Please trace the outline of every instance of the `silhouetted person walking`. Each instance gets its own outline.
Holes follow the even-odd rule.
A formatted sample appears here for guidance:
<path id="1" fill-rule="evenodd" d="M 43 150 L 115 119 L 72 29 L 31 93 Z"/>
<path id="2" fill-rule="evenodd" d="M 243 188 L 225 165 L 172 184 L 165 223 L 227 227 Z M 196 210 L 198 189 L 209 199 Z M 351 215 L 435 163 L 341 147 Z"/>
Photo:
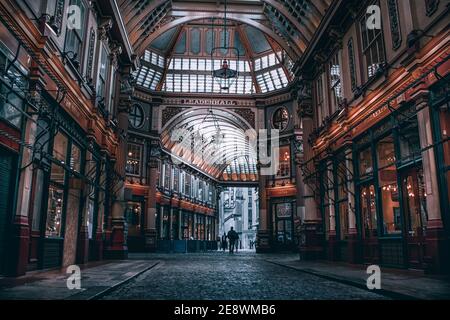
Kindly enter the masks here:
<path id="1" fill-rule="evenodd" d="M 229 240 L 230 245 L 229 246 L 229 251 L 230 253 L 234 253 L 235 246 L 236 244 L 236 240 L 240 239 L 239 238 L 239 236 L 236 231 L 235 232 L 233 227 L 230 228 L 232 229 L 228 232 L 227 236 Z"/>
<path id="2" fill-rule="evenodd" d="M 227 236 L 225 232 L 224 233 L 221 239 L 221 246 L 224 252 L 226 250 L 227 246 Z"/>

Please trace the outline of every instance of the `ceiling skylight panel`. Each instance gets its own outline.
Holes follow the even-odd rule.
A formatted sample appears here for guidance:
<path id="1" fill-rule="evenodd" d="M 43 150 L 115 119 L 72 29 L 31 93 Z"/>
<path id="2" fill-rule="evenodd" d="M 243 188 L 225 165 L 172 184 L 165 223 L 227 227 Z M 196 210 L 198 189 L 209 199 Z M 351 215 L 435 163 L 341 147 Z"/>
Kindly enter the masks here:
<path id="1" fill-rule="evenodd" d="M 192 58 L 191 57 L 190 62 L 189 70 L 198 70 L 198 59 L 194 59 Z"/>
<path id="2" fill-rule="evenodd" d="M 261 58 L 261 69 L 265 69 L 269 67 L 269 63 L 268 56 L 265 56 Z"/>
<path id="3" fill-rule="evenodd" d="M 261 70 L 262 66 L 261 68 L 261 59 L 259 58 L 255 60 L 255 71 L 257 71 Z"/>
<path id="4" fill-rule="evenodd" d="M 233 60 L 229 61 L 229 63 L 230 69 L 235 70 L 237 70 L 237 62 L 236 60 Z"/>
<path id="5" fill-rule="evenodd" d="M 268 58 L 268 66 L 273 66 L 277 64 L 277 59 L 276 61 L 275 53 L 273 53 L 269 55 Z"/>
<path id="6" fill-rule="evenodd" d="M 201 71 L 205 71 L 206 69 L 206 63 L 205 59 L 198 59 L 198 70 Z"/>
<path id="7" fill-rule="evenodd" d="M 173 59 L 173 69 L 176 70 L 181 70 L 182 66 L 182 63 L 181 58 L 177 58 Z"/>
<path id="8" fill-rule="evenodd" d="M 165 66 L 166 60 L 164 57 L 160 56 L 159 57 L 158 65 L 162 68 L 166 67 Z"/>
<path id="9" fill-rule="evenodd" d="M 210 75 L 206 75 L 205 78 L 205 90 L 203 91 L 207 92 L 205 93 L 212 92 L 212 76 Z"/>
<path id="10" fill-rule="evenodd" d="M 151 56 L 151 60 L 150 62 L 154 65 L 158 65 L 158 56 L 154 53 L 152 52 Z"/>
<path id="11" fill-rule="evenodd" d="M 198 91 L 197 82 L 197 75 L 193 74 L 192 73 L 189 77 L 189 84 L 190 88 L 189 91 L 192 92 L 196 92 Z"/>
<path id="12" fill-rule="evenodd" d="M 189 82 L 189 75 L 187 74 L 183 74 L 182 77 L 182 92 L 189 92 L 189 87 L 190 89 Z"/>
<path id="13" fill-rule="evenodd" d="M 198 77 L 197 81 L 198 85 L 197 91 L 200 92 L 205 92 L 205 75 L 200 75 L 196 76 Z"/>
<path id="14" fill-rule="evenodd" d="M 182 68 L 180 69 L 185 70 L 190 70 L 189 59 L 190 58 L 182 58 Z"/>
<path id="15" fill-rule="evenodd" d="M 147 50 L 146 50 L 144 54 L 143 59 L 144 61 L 151 62 L 151 52 Z"/>
<path id="16" fill-rule="evenodd" d="M 281 76 L 281 80 L 284 86 L 287 86 L 289 82 L 286 75 L 284 71 L 280 68 L 279 71 Z"/>
<path id="17" fill-rule="evenodd" d="M 274 70 L 270 71 L 270 72 L 273 84 L 276 89 L 281 89 L 283 87 L 281 81 L 281 80 L 277 71 L 278 70 Z"/>
<path id="18" fill-rule="evenodd" d="M 174 92 L 181 92 L 181 75 L 179 74 L 174 74 L 174 84 L 173 89 L 174 87 Z"/>

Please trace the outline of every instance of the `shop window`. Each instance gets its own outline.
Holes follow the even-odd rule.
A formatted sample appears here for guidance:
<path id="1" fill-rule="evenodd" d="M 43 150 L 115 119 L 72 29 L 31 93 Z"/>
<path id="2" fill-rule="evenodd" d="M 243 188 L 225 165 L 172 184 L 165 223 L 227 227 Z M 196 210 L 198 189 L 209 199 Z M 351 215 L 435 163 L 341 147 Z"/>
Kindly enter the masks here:
<path id="1" fill-rule="evenodd" d="M 171 187 L 170 180 L 171 182 L 171 166 L 168 164 L 164 164 L 164 188 L 166 189 L 170 189 Z"/>
<path id="2" fill-rule="evenodd" d="M 85 26 L 86 10 L 84 2 L 81 0 L 70 0 L 70 6 L 77 6 L 80 10 L 78 20 L 80 22 L 80 26 L 75 26 L 68 23 L 66 31 L 65 52 L 71 60 L 74 67 L 80 69 L 80 62 L 83 56 L 83 50 L 82 52 L 84 38 Z M 71 12 L 68 18 L 68 21 L 76 20 L 74 18 L 75 12 Z"/>
<path id="3" fill-rule="evenodd" d="M 74 144 L 72 144 L 71 148 L 70 167 L 73 171 L 80 173 L 81 163 L 81 151 L 79 147 Z"/>
<path id="4" fill-rule="evenodd" d="M 421 157 L 421 150 L 419 134 L 418 123 L 416 115 L 411 118 L 407 119 L 401 122 L 401 126 L 399 126 L 399 141 L 401 161 L 404 162 L 410 161 Z"/>
<path id="5" fill-rule="evenodd" d="M 411 236 L 417 236 L 424 235 L 428 218 L 426 207 L 426 199 L 424 178 L 422 169 L 417 170 L 413 169 L 409 174 L 407 174 L 403 180 L 403 187 L 404 199 L 406 199 L 405 207 L 408 220 L 408 231 Z"/>
<path id="6" fill-rule="evenodd" d="M 45 233 L 46 237 L 62 237 L 62 223 L 64 199 L 64 189 L 56 186 L 51 185 L 49 188 L 47 216 L 46 225 L 46 231 Z"/>
<path id="7" fill-rule="evenodd" d="M 293 206 L 292 202 L 287 202 L 285 203 L 281 203 L 275 204 L 275 213 L 276 215 L 274 220 L 275 224 L 275 228 L 274 230 L 276 238 L 278 243 L 283 245 L 287 245 L 292 243 L 292 230 Z"/>
<path id="8" fill-rule="evenodd" d="M 359 152 L 359 170 L 360 178 L 362 179 L 367 178 L 367 177 L 372 175 L 373 171 L 373 165 L 372 152 L 370 147 L 367 148 Z"/>
<path id="9" fill-rule="evenodd" d="M 130 143 L 128 145 L 127 161 L 126 166 L 126 173 L 130 175 L 139 176 L 140 176 L 142 156 L 142 146 L 136 144 Z"/>
<path id="10" fill-rule="evenodd" d="M 142 204 L 139 202 L 128 202 L 126 210 L 126 219 L 128 231 L 128 235 L 137 237 L 141 235 L 141 224 L 142 208 Z"/>
<path id="11" fill-rule="evenodd" d="M 68 147 L 68 138 L 63 134 L 59 132 L 58 132 L 54 139 L 53 152 L 53 157 L 57 160 L 64 164 L 66 160 Z"/>
<path id="12" fill-rule="evenodd" d="M 363 53 L 365 60 L 367 71 L 367 75 L 369 79 L 375 76 L 379 70 L 383 67 L 385 60 L 385 53 L 383 35 L 382 28 L 378 29 L 377 28 L 371 29 L 367 29 L 367 22 L 370 17 L 371 13 L 369 12 L 363 16 L 360 22 L 361 33 L 362 39 L 363 49 Z M 377 0 L 373 4 L 379 5 Z"/>
<path id="13" fill-rule="evenodd" d="M 190 196 L 191 194 L 191 178 L 190 174 L 185 174 L 185 195 Z"/>
<path id="14" fill-rule="evenodd" d="M 173 168 L 173 191 L 178 192 L 179 192 L 179 169 L 177 168 Z"/>
<path id="15" fill-rule="evenodd" d="M 96 183 L 97 185 L 98 164 L 97 160 L 93 157 L 91 152 L 87 151 L 86 161 L 85 168 L 85 174 L 89 181 L 89 192 L 87 202 L 86 215 L 87 213 L 87 223 L 89 239 L 93 239 L 94 229 L 94 214 L 95 206 L 97 195 L 97 188 Z"/>
<path id="16" fill-rule="evenodd" d="M 279 167 L 277 173 L 277 178 L 283 178 L 290 177 L 290 161 L 291 163 L 290 154 L 290 146 L 282 146 L 281 148 L 280 146 L 279 161 Z"/>
<path id="17" fill-rule="evenodd" d="M 170 228 L 169 221 L 169 208 L 165 207 L 161 207 L 163 208 L 162 220 L 163 218 L 163 228 L 161 238 L 166 240 L 169 239 L 169 233 L 170 231 L 169 226 Z"/>
<path id="18" fill-rule="evenodd" d="M 361 196 L 361 213 L 362 221 L 363 235 L 366 239 L 377 235 L 377 218 L 376 211 L 375 190 L 374 185 L 370 184 L 372 185 L 362 187 L 360 192 Z"/>
<path id="19" fill-rule="evenodd" d="M 171 239 L 177 240 L 178 238 L 178 229 L 179 217 L 178 210 L 173 210 L 171 216 L 172 229 L 171 230 Z"/>
<path id="20" fill-rule="evenodd" d="M 182 227 L 181 225 L 182 233 L 182 240 L 188 240 L 189 238 L 189 213 L 188 213 L 184 211 L 182 213 Z"/>
<path id="21" fill-rule="evenodd" d="M 378 172 L 378 179 L 381 190 L 381 194 L 383 218 L 383 228 L 384 234 L 396 234 L 401 233 L 401 219 L 399 199 L 399 191 L 397 183 L 397 173 L 395 163 L 396 160 L 395 155 L 394 144 L 392 136 L 388 136 L 377 143 L 377 157 L 379 169 Z"/>
<path id="22" fill-rule="evenodd" d="M 346 239 L 348 235 L 348 213 L 349 215 L 348 208 L 348 202 L 346 201 L 342 201 L 338 203 L 339 215 L 340 239 L 342 240 Z"/>
<path id="23" fill-rule="evenodd" d="M 87 221 L 88 235 L 89 239 L 93 239 L 94 227 L 94 216 L 95 200 L 93 196 L 93 194 L 90 194 L 88 199 L 87 202 Z"/>
<path id="24" fill-rule="evenodd" d="M 58 163 L 52 163 L 51 168 L 51 181 L 63 185 L 65 181 L 65 170 L 62 165 L 66 164 L 67 153 L 68 147 L 68 139 L 63 133 L 58 133 L 54 139 L 53 153 L 53 157 Z"/>

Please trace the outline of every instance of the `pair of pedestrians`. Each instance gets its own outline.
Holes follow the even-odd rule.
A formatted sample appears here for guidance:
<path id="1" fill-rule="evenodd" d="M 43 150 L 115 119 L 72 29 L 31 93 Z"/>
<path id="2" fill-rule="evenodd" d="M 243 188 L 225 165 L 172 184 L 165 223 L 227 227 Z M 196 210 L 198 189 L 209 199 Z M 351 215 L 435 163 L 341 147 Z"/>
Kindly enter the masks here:
<path id="1" fill-rule="evenodd" d="M 235 249 L 237 253 L 237 241 L 239 240 L 239 236 L 237 232 L 235 231 L 233 227 L 231 227 L 230 231 L 226 235 L 225 232 L 221 239 L 222 245 L 222 250 L 225 251 L 227 247 L 227 240 L 228 238 L 229 246 L 229 252 L 230 254 L 234 253 Z"/>

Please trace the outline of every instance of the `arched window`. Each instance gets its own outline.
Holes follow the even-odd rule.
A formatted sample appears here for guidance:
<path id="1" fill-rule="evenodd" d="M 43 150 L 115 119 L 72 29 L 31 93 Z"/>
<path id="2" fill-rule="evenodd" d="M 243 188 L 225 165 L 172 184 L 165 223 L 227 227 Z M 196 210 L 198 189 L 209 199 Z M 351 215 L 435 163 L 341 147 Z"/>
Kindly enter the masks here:
<path id="1" fill-rule="evenodd" d="M 141 106 L 137 104 L 134 104 L 131 109 L 129 116 L 129 121 L 132 127 L 133 126 L 134 128 L 138 128 L 142 126 L 144 121 L 144 114 L 143 110 Z"/>
<path id="2" fill-rule="evenodd" d="M 287 128 L 289 121 L 289 114 L 288 110 L 284 107 L 281 107 L 274 113 L 272 121 L 273 125 L 274 128 L 283 131 Z"/>

